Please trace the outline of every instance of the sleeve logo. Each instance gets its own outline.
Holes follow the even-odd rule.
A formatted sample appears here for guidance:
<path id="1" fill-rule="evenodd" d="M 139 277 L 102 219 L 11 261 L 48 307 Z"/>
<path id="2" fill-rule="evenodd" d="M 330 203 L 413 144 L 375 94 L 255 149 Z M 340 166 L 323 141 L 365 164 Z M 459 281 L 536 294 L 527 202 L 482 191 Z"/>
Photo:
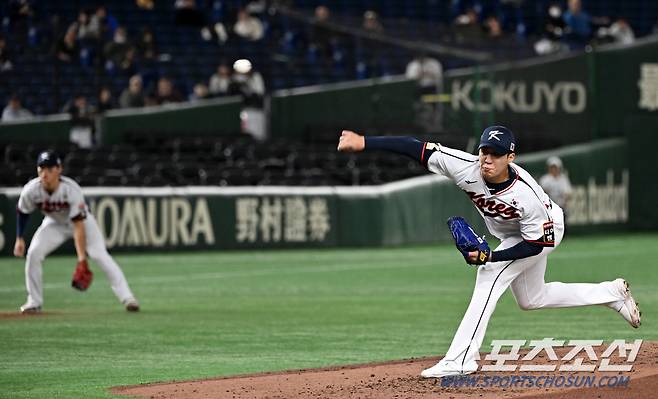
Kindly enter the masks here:
<path id="1" fill-rule="evenodd" d="M 554 234 L 554 226 L 552 221 L 550 221 L 543 224 L 543 241 L 547 243 L 552 243 L 555 241 Z"/>

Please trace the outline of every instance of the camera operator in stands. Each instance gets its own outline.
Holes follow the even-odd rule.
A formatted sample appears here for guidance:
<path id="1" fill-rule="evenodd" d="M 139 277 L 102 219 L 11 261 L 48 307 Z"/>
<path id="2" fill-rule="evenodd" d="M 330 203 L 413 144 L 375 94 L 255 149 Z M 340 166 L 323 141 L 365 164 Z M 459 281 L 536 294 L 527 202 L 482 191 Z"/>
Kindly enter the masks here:
<path id="1" fill-rule="evenodd" d="M 93 105 L 91 105 L 84 94 L 78 93 L 66 103 L 61 112 L 67 113 L 71 115 L 71 120 L 70 141 L 77 144 L 81 148 L 91 148 L 95 143 L 94 133 L 96 109 Z"/>
<path id="2" fill-rule="evenodd" d="M 243 100 L 243 107 L 241 116 L 243 131 L 258 140 L 264 140 L 266 137 L 264 108 L 265 86 L 264 81 L 260 73 L 254 70 L 250 61 L 246 59 L 238 59 L 233 66 L 234 72 L 230 90 L 231 94 L 237 95 L 241 95 Z"/>

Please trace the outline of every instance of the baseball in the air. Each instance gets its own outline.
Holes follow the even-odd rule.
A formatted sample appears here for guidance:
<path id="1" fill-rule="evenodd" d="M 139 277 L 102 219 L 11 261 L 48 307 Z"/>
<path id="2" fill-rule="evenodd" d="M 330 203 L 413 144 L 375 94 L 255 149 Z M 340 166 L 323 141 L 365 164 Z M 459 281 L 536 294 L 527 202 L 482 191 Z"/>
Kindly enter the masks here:
<path id="1" fill-rule="evenodd" d="M 239 59 L 234 62 L 233 67 L 236 73 L 246 74 L 250 72 L 252 68 L 252 65 L 250 61 L 246 59 Z"/>

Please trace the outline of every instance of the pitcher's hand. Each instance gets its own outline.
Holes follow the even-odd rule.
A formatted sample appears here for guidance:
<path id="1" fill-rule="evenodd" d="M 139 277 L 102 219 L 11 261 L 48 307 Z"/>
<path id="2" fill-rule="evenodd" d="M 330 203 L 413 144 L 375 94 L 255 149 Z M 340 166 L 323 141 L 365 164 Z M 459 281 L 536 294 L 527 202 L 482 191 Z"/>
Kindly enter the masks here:
<path id="1" fill-rule="evenodd" d="M 343 152 L 356 152 L 363 151 L 365 147 L 365 138 L 362 136 L 352 131 L 347 130 L 343 130 L 339 139 L 337 150 Z"/>

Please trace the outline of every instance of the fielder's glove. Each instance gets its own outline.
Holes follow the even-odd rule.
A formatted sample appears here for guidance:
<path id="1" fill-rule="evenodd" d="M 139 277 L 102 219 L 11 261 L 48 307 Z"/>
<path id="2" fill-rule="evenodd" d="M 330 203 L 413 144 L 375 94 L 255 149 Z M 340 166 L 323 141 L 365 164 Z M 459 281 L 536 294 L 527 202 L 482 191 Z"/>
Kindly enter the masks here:
<path id="1" fill-rule="evenodd" d="M 86 260 L 78 262 L 75 270 L 72 277 L 72 287 L 81 291 L 85 291 L 90 285 L 93 279 L 93 274 L 89 268 Z"/>
<path id="2" fill-rule="evenodd" d="M 447 221 L 447 223 L 457 248 L 462 254 L 468 264 L 479 265 L 485 264 L 489 259 L 491 255 L 491 251 L 483 236 L 481 237 L 476 234 L 464 218 L 455 216 L 457 217 L 450 217 Z M 477 257 L 475 261 L 469 260 L 469 252 L 472 252 L 477 250 Z"/>

